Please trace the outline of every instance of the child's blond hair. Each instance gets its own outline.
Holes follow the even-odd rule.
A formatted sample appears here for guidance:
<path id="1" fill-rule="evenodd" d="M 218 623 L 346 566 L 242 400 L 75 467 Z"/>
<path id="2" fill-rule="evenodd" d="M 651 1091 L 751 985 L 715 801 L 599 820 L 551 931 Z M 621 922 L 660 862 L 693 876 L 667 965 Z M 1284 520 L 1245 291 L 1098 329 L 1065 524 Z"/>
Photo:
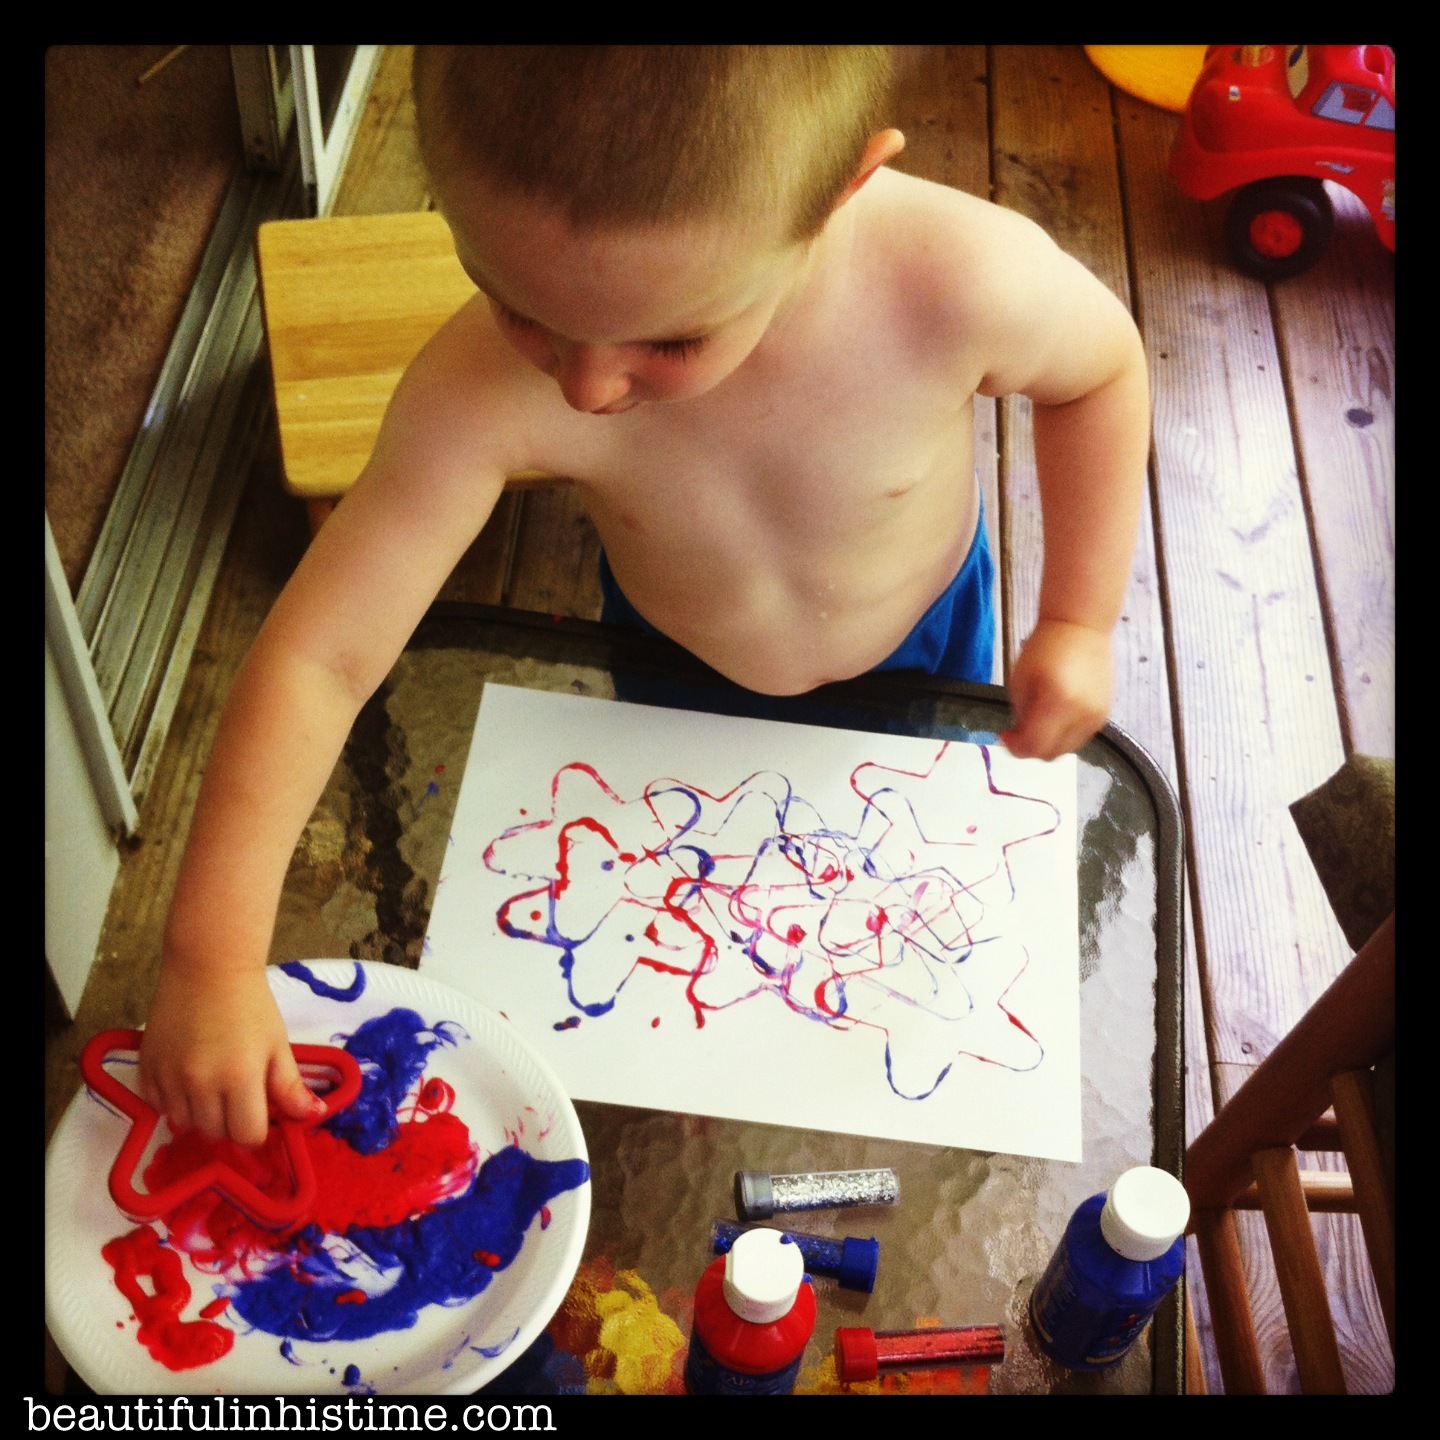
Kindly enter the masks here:
<path id="1" fill-rule="evenodd" d="M 866 142 L 880 128 L 888 91 L 890 56 L 886 47 L 754 46 L 499 46 L 495 47 L 416 47 L 414 81 L 422 156 L 436 182 L 456 173 L 481 178 L 501 191 L 559 203 L 576 227 L 613 228 L 721 216 L 774 229 L 777 217 L 796 241 L 816 235 L 861 163 Z"/>

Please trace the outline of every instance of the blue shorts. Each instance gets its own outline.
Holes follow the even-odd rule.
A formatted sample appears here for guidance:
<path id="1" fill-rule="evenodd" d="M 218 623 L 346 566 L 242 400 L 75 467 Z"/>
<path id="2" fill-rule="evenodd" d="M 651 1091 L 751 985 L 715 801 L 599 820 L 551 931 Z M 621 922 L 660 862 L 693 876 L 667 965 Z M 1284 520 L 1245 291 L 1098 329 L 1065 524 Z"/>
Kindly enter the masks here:
<path id="1" fill-rule="evenodd" d="M 985 530 L 983 496 L 972 546 L 954 579 L 892 654 L 873 669 L 877 671 L 912 670 L 928 675 L 989 684 L 992 680 L 995 634 L 993 593 L 994 563 Z M 598 567 L 603 600 L 602 621 L 657 635 L 661 633 L 636 611 L 617 583 L 602 548 Z"/>

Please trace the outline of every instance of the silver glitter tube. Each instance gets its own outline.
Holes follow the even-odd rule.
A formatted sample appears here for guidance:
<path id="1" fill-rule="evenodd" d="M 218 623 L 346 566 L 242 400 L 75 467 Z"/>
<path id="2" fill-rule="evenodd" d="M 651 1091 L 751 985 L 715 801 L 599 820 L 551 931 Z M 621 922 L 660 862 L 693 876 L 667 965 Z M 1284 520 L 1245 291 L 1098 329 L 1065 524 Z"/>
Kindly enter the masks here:
<path id="1" fill-rule="evenodd" d="M 899 1199 L 899 1181 L 891 1168 L 786 1175 L 772 1175 L 764 1172 L 736 1171 L 734 1184 L 737 1213 L 744 1220 L 761 1220 L 778 1213 L 825 1208 L 894 1204 Z"/>

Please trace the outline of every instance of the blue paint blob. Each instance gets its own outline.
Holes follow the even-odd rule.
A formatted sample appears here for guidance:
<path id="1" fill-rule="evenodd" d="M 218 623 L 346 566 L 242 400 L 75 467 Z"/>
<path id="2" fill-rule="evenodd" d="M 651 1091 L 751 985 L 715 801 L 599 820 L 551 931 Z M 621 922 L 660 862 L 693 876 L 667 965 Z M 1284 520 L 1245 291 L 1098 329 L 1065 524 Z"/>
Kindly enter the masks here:
<path id="1" fill-rule="evenodd" d="M 579 1017 L 571 1016 L 560 1022 L 556 1022 L 552 1028 L 557 1031 L 564 1031 L 573 1029 L 578 1027 L 581 1023 Z"/>
<path id="2" fill-rule="evenodd" d="M 412 1010 L 397 1008 L 363 1023 L 343 1046 L 358 1061 L 362 1076 L 362 1092 L 352 1104 L 325 1123 L 325 1128 L 358 1152 L 369 1156 L 388 1146 L 398 1132 L 398 1110 L 423 1073 L 429 1052 L 441 1045 L 455 1045 L 458 1028 L 441 1023 L 432 1029 Z"/>
<path id="3" fill-rule="evenodd" d="M 343 1383 L 347 1386 L 351 1387 L 356 1386 L 360 1383 L 361 1374 L 357 1365 L 352 1364 L 346 1367 L 343 1377 Z"/>
<path id="4" fill-rule="evenodd" d="M 394 1278 L 388 1289 L 367 1296 L 363 1303 L 341 1303 L 340 1296 L 352 1296 L 357 1282 L 324 1246 L 327 1238 L 313 1226 L 296 1237 L 284 1266 L 240 1286 L 231 1305 L 245 1322 L 268 1333 L 308 1340 L 362 1340 L 383 1332 L 411 1328 L 426 1305 L 463 1305 L 484 1291 L 495 1272 L 511 1264 L 519 1253 L 529 1226 L 549 1200 L 588 1181 L 590 1167 L 579 1159 L 545 1162 L 512 1145 L 486 1159 L 466 1192 L 419 1217 L 385 1228 L 358 1227 L 345 1235 L 346 1265 Z"/>
<path id="5" fill-rule="evenodd" d="M 496 1358 L 510 1347 L 519 1333 L 518 1327 L 504 1340 L 492 1346 L 471 1346 L 475 1351 L 486 1358 Z"/>
<path id="6" fill-rule="evenodd" d="M 366 986 L 366 979 L 363 967 L 356 963 L 354 978 L 348 987 L 335 987 L 317 977 L 300 961 L 284 963 L 279 968 L 286 974 L 305 983 L 317 995 L 343 1002 L 353 1002 L 363 994 Z"/>

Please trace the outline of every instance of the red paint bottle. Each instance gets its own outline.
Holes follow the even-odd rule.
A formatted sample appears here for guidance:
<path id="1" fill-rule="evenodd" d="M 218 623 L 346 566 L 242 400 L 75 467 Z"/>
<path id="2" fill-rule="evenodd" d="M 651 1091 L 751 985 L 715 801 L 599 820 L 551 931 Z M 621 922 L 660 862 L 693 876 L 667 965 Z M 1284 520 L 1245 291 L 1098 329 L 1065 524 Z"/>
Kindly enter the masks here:
<path id="1" fill-rule="evenodd" d="M 697 1287 L 693 1328 L 685 1371 L 686 1390 L 693 1395 L 792 1393 L 803 1355 L 816 1323 L 816 1302 L 799 1247 L 778 1231 L 759 1229 L 741 1234 L 727 1253 L 708 1266 Z"/>

